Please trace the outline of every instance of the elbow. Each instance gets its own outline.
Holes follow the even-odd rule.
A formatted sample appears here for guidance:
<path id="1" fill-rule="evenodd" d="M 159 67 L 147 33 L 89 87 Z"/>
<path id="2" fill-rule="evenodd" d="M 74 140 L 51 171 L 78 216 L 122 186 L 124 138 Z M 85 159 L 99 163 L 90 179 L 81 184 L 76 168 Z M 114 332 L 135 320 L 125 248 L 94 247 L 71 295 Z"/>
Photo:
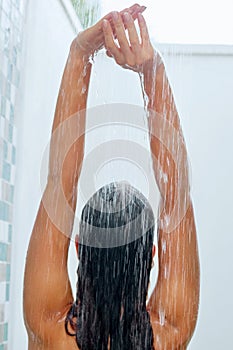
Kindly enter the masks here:
<path id="1" fill-rule="evenodd" d="M 177 333 L 176 341 L 176 345 L 178 345 L 174 348 L 177 350 L 186 350 L 192 338 L 196 327 L 197 321 L 197 314 L 192 317 L 190 317 L 190 314 L 186 316 L 186 322 L 185 319 L 181 320 L 176 328 L 176 335 Z"/>

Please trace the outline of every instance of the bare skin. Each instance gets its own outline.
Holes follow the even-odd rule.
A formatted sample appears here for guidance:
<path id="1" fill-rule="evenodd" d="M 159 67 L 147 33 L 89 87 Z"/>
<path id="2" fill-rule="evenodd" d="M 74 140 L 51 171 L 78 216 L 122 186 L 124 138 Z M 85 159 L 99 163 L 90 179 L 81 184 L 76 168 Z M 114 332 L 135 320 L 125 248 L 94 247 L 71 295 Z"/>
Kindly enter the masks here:
<path id="1" fill-rule="evenodd" d="M 197 318 L 199 297 L 199 265 L 194 216 L 188 186 L 181 192 L 178 183 L 180 172 L 186 173 L 187 161 L 184 155 L 179 163 L 179 169 L 167 149 L 154 134 L 153 128 L 158 127 L 154 112 L 160 113 L 178 132 L 181 137 L 177 142 L 177 149 L 182 136 L 179 119 L 163 63 L 158 64 L 158 58 L 150 42 L 145 20 L 140 14 L 144 10 L 138 4 L 119 13 L 111 13 L 94 26 L 83 32 L 73 41 L 62 81 L 55 114 L 52 133 L 73 114 L 85 110 L 88 93 L 88 88 L 84 94 L 82 90 L 83 85 L 88 87 L 92 66 L 88 58 L 99 48 L 105 46 L 108 53 L 122 67 L 143 73 L 144 79 L 144 89 L 148 97 L 150 112 L 149 131 L 151 135 L 151 153 L 158 160 L 162 169 L 167 175 L 167 182 L 160 178 L 156 162 L 154 162 L 154 170 L 157 183 L 161 193 L 161 206 L 159 236 L 159 279 L 148 304 L 154 335 L 154 346 L 156 350 L 186 349 L 194 330 Z M 59 162 L 57 149 L 62 141 L 51 145 L 48 182 L 40 205 L 29 246 L 25 271 L 24 292 L 24 314 L 29 342 L 29 350 L 67 350 L 78 349 L 75 339 L 66 334 L 64 324 L 65 317 L 74 300 L 72 294 L 67 268 L 67 260 L 77 196 L 76 189 L 83 160 L 84 134 L 71 147 L 61 168 L 57 169 Z M 55 222 L 51 220 L 44 207 L 43 199 L 51 195 L 57 203 L 56 193 L 61 184 L 73 213 L 69 218 L 67 235 L 62 234 Z M 168 234 L 163 224 L 165 217 L 171 216 L 177 200 L 186 204 L 187 211 Z M 67 209 L 62 203 L 56 208 L 57 221 Z M 140 42 L 133 22 L 138 16 L 142 42 Z M 79 121 L 79 128 L 85 128 L 85 114 Z M 116 46 L 113 36 L 118 39 L 120 47 Z M 128 30 L 130 43 L 126 40 L 126 29 Z M 69 137 L 63 133 L 62 138 Z M 155 73 L 154 66 L 158 66 Z M 122 15 L 127 11 L 128 15 Z"/>

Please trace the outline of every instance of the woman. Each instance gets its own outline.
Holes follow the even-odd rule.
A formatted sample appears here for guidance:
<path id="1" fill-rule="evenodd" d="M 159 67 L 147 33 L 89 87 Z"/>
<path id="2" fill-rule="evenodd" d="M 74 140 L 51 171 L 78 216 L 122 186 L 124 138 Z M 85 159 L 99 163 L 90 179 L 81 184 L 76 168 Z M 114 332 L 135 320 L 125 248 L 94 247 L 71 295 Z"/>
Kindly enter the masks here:
<path id="1" fill-rule="evenodd" d="M 141 13 L 146 9 L 137 4 L 120 12 L 112 12 L 92 27 L 79 34 L 72 43 L 58 98 L 53 127 L 51 144 L 48 182 L 41 202 L 29 245 L 25 272 L 24 305 L 25 322 L 28 333 L 29 349 L 57 350 L 72 349 L 154 349 L 159 350 L 186 349 L 196 325 L 199 297 L 199 266 L 194 215 L 189 190 L 187 159 L 185 146 L 178 115 L 163 63 L 151 45 L 145 21 Z M 83 159 L 84 136 L 80 130 L 85 130 L 85 112 L 88 90 L 83 89 L 84 84 L 88 88 L 92 65 L 90 56 L 104 45 L 109 55 L 121 66 L 141 74 L 144 92 L 148 99 L 150 142 L 155 176 L 161 195 L 161 204 L 158 234 L 159 262 L 159 274 L 157 284 L 148 303 L 146 303 L 150 271 L 155 250 L 153 245 L 154 225 L 153 213 L 149 203 L 141 193 L 126 183 L 110 184 L 97 191 L 84 207 L 79 232 L 79 239 L 76 243 L 79 261 L 77 292 L 76 300 L 73 299 L 67 269 L 67 260 L 77 196 L 76 190 Z M 64 127 L 61 132 L 55 133 L 74 114 L 79 120 L 71 131 Z M 74 141 L 65 156 L 62 151 L 70 141 L 72 132 L 82 135 Z M 47 208 L 48 203 L 55 208 L 53 222 Z M 135 18 L 139 22 L 141 40 L 138 35 L 134 23 Z M 69 206 L 61 200 L 61 187 Z M 108 234 L 108 247 L 102 245 Z M 114 42 L 114 37 L 118 40 L 119 46 Z M 126 30 L 129 36 L 127 41 Z"/>

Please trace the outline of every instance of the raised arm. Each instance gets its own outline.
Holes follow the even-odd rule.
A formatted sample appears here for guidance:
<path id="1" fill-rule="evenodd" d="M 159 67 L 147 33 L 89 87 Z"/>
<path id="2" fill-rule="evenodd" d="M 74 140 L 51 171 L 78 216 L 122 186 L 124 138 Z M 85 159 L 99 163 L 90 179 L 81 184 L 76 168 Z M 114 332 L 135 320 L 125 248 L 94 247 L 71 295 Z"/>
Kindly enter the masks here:
<path id="1" fill-rule="evenodd" d="M 148 97 L 149 119 L 149 126 L 151 138 L 151 149 L 153 156 L 154 173 L 162 196 L 160 211 L 158 235 L 159 265 L 159 274 L 157 284 L 149 302 L 154 321 L 153 325 L 155 337 L 155 349 L 186 349 L 196 325 L 199 302 L 199 262 L 194 213 L 190 196 L 189 176 L 187 154 L 185 144 L 173 95 L 166 73 L 164 65 L 159 56 L 155 55 L 152 63 L 145 66 L 144 77 L 144 88 Z M 156 66 L 153 78 L 151 78 L 152 67 Z"/>
<path id="2" fill-rule="evenodd" d="M 187 153 L 176 107 L 171 89 L 162 60 L 152 47 L 144 18 L 139 13 L 138 17 L 142 41 L 139 40 L 132 18 L 126 14 L 130 45 L 127 41 L 120 18 L 114 20 L 120 48 L 115 45 L 110 26 L 106 21 L 104 25 L 106 47 L 118 64 L 125 68 L 131 69 L 140 73 L 144 87 L 144 92 L 148 103 L 149 129 L 155 177 L 161 194 L 161 201 L 159 221 L 158 243 L 159 247 L 159 274 L 157 284 L 148 303 L 154 335 L 154 346 L 156 350 L 167 350 L 186 349 L 194 330 L 197 318 L 199 298 L 199 264 L 194 215 L 190 194 L 188 171 Z"/>
<path id="3" fill-rule="evenodd" d="M 53 343 L 54 332 L 56 323 L 64 330 L 64 318 L 73 300 L 67 268 L 68 249 L 73 225 L 77 194 L 76 190 L 84 153 L 85 115 L 91 69 L 90 56 L 103 46 L 104 40 L 101 20 L 92 27 L 80 33 L 72 43 L 61 83 L 54 119 L 50 145 L 49 173 L 46 188 L 43 195 L 30 240 L 26 262 L 24 284 L 24 316 L 29 338 L 29 348 L 34 348 L 33 344 Z M 128 9 L 134 18 L 144 9 L 137 4 Z M 105 17 L 111 24 L 112 18 L 112 13 Z"/>
<path id="4" fill-rule="evenodd" d="M 187 153 L 179 118 L 174 99 L 164 65 L 159 55 L 155 53 L 153 59 L 143 66 L 144 89 L 148 99 L 149 121 L 149 127 L 155 177 L 161 193 L 161 200 L 158 235 L 159 265 L 159 274 L 157 284 L 149 302 L 152 314 L 155 339 L 155 348 L 163 350 L 176 349 L 186 349 L 196 325 L 199 303 L 199 262 L 194 213 L 190 193 L 189 174 Z M 146 27 L 144 23 L 144 30 L 146 36 Z"/>
<path id="5" fill-rule="evenodd" d="M 66 128 L 66 133 L 58 132 L 57 137 L 53 137 L 66 121 L 77 112 L 85 109 L 91 70 L 91 64 L 85 59 L 75 40 L 72 44 L 62 80 L 54 119 L 50 150 L 49 174 L 46 188 L 43 195 L 30 240 L 26 262 L 24 286 L 24 315 L 30 341 L 34 339 L 38 341 L 47 336 L 47 332 L 51 331 L 50 325 L 56 316 L 59 319 L 73 301 L 67 269 L 67 259 L 76 203 L 76 188 L 83 158 L 84 138 L 83 134 L 72 146 L 65 159 L 60 158 L 62 145 L 69 142 L 69 136 Z M 80 130 L 85 130 L 85 112 L 76 117 Z M 60 196 L 62 186 L 67 201 L 61 200 Z M 64 230 L 57 222 L 64 222 Z M 82 90 L 84 85 L 88 88 L 84 91 Z M 51 213 L 52 207 L 56 210 Z M 85 67 L 86 75 L 83 74 Z"/>

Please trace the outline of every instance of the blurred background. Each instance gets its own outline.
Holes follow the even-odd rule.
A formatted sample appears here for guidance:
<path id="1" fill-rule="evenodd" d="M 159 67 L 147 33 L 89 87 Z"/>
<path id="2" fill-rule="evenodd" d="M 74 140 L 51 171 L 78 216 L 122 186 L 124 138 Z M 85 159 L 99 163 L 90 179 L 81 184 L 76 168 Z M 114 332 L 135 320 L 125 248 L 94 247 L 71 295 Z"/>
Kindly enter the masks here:
<path id="1" fill-rule="evenodd" d="M 199 317 L 195 333 L 189 347 L 192 350 L 215 350 L 232 348 L 233 282 L 232 278 L 233 214 L 232 160 L 233 138 L 233 22 L 231 18 L 232 0 L 159 1 L 146 0 L 141 4 L 148 6 L 145 15 L 154 46 L 163 56 L 176 101 L 191 163 L 191 188 L 195 211 L 201 263 L 201 295 Z M 42 194 L 40 179 L 42 158 L 49 140 L 58 90 L 71 41 L 79 31 L 93 23 L 105 13 L 132 5 L 132 1 L 94 0 L 0 0 L 0 350 L 27 349 L 27 337 L 23 322 L 22 300 L 24 267 L 28 243 Z M 139 76 L 134 73 L 120 69 L 101 51 L 95 59 L 88 104 L 92 107 L 109 103 L 127 103 L 143 107 Z M 72 247 L 69 267 L 73 288 L 75 288 L 77 261 Z M 101 141 L 101 137 L 94 146 L 87 140 L 86 154 Z M 146 189 L 146 180 L 141 179 L 141 187 Z M 96 179 L 96 187 L 103 181 Z M 79 203 L 77 215 L 83 205 Z"/>

